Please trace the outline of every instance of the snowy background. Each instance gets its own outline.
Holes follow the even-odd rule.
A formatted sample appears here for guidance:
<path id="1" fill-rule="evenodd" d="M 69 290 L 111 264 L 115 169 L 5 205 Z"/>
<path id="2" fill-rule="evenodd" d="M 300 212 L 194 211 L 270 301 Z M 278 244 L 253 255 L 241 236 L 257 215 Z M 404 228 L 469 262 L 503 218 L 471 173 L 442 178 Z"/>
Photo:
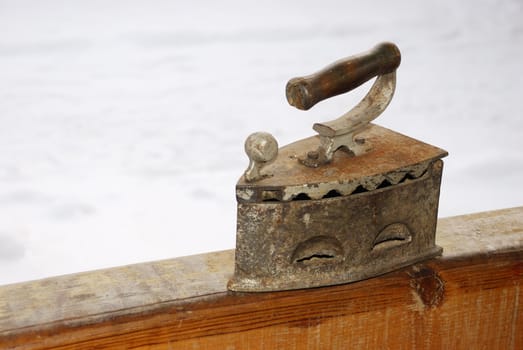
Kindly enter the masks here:
<path id="1" fill-rule="evenodd" d="M 288 78 L 311 73 L 339 58 L 366 50 L 384 40 L 396 42 L 403 54 L 395 99 L 377 123 L 448 150 L 440 206 L 440 216 L 523 205 L 523 116 L 520 109 L 523 96 L 523 1 L 509 1 L 326 1 L 308 0 L 280 1 L 190 1 L 156 0 L 152 1 L 0 0 L 0 284 L 118 265 L 233 248 L 235 240 L 235 183 L 248 163 L 242 149 L 245 136 L 261 129 L 273 133 L 281 145 L 313 134 L 312 122 L 334 119 L 354 105 L 370 86 L 329 100 L 304 113 L 288 106 L 283 94 Z"/>

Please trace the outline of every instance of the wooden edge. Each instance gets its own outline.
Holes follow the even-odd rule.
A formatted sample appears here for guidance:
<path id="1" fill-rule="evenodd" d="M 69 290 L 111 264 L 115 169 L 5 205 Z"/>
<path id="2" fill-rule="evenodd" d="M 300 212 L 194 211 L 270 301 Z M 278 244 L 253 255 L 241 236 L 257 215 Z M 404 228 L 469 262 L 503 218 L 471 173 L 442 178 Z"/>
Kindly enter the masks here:
<path id="1" fill-rule="evenodd" d="M 371 342 L 397 334 L 383 331 L 392 323 L 404 332 L 400 338 L 423 347 L 421 341 L 453 348 L 472 337 L 482 344 L 507 345 L 501 348 L 517 348 L 523 345 L 523 317 L 519 299 L 523 296 L 520 286 L 523 276 L 523 207 L 515 208 L 442 219 L 438 222 L 437 243 L 444 248 L 444 256 L 379 277 L 346 285 L 285 292 L 263 293 L 234 293 L 226 291 L 226 283 L 233 273 L 234 251 L 225 251 L 50 278 L 0 287 L 0 348 L 40 349 L 143 348 L 168 349 L 170 345 L 182 348 L 196 344 L 212 346 L 232 344 L 243 347 L 260 347 L 259 336 L 264 339 L 266 348 L 278 347 L 278 334 L 289 341 L 311 341 L 309 332 L 323 330 L 330 336 L 319 338 L 333 346 L 347 346 L 335 341 L 363 338 Z M 362 321 L 348 322 L 359 314 L 372 320 L 372 328 Z M 337 319 L 351 324 L 349 328 L 337 329 Z M 441 334 L 433 327 L 443 321 L 447 322 Z M 466 325 L 468 334 L 453 334 Z M 428 331 L 424 336 L 416 337 L 417 332 Z M 477 310 L 460 315 L 460 310 Z M 491 325 L 493 319 L 497 320 L 497 327 Z"/>

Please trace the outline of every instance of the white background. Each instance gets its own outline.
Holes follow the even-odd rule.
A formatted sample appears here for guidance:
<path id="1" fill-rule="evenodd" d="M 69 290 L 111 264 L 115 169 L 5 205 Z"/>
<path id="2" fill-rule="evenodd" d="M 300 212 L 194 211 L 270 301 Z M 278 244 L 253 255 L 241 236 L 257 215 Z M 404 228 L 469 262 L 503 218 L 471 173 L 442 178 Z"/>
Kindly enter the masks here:
<path id="1" fill-rule="evenodd" d="M 395 99 L 376 123 L 447 149 L 439 216 L 444 216 L 523 205 L 522 113 L 523 85 L 523 3 L 519 1 L 319 1 L 315 0 L 283 1 L 171 1 L 77 1 L 0 0 L 0 284 L 111 266 L 233 248 L 235 240 L 235 183 L 248 163 L 242 146 L 246 135 L 261 129 L 273 133 L 281 145 L 313 134 L 312 123 L 333 119 L 352 107 L 368 89 L 368 84 L 351 93 L 322 102 L 306 113 L 287 106 L 283 89 L 289 78 L 310 73 L 339 58 L 366 50 L 381 41 L 393 41 L 400 47 L 403 57 Z"/>

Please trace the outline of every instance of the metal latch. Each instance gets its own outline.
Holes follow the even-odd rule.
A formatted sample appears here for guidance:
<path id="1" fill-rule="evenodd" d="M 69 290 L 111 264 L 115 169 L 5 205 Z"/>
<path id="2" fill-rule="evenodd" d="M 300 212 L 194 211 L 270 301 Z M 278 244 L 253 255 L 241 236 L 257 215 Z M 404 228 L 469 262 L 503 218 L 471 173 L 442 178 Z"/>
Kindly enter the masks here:
<path id="1" fill-rule="evenodd" d="M 260 132 L 250 135 L 245 142 L 245 150 L 249 158 L 249 166 L 236 185 L 236 194 L 238 203 L 235 272 L 228 286 L 233 291 L 266 291 L 305 288 L 351 282 L 375 276 L 440 254 L 442 249 L 435 245 L 435 231 L 443 162 L 441 158 L 447 155 L 446 151 L 370 123 L 385 110 L 393 97 L 396 83 L 396 70 L 401 62 L 400 50 L 393 43 L 381 43 L 368 52 L 337 61 L 318 72 L 308 76 L 292 79 L 287 83 L 286 92 L 288 103 L 304 111 L 327 98 L 350 91 L 376 76 L 376 80 L 365 97 L 351 110 L 335 120 L 312 125 L 318 135 L 279 148 L 276 139 L 268 133 Z"/>

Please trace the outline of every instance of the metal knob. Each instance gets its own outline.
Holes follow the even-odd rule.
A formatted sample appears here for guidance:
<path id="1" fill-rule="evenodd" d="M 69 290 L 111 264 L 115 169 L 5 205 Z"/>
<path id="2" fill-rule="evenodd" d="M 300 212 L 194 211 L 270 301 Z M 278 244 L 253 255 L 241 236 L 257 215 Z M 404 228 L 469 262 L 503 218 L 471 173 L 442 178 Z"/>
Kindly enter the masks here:
<path id="1" fill-rule="evenodd" d="M 264 132 L 257 132 L 248 136 L 245 142 L 245 151 L 250 160 L 249 165 L 244 174 L 246 181 L 250 182 L 255 181 L 267 176 L 269 174 L 262 174 L 261 170 L 265 166 L 269 164 L 276 159 L 278 152 L 278 144 L 275 138 L 270 133 Z"/>

